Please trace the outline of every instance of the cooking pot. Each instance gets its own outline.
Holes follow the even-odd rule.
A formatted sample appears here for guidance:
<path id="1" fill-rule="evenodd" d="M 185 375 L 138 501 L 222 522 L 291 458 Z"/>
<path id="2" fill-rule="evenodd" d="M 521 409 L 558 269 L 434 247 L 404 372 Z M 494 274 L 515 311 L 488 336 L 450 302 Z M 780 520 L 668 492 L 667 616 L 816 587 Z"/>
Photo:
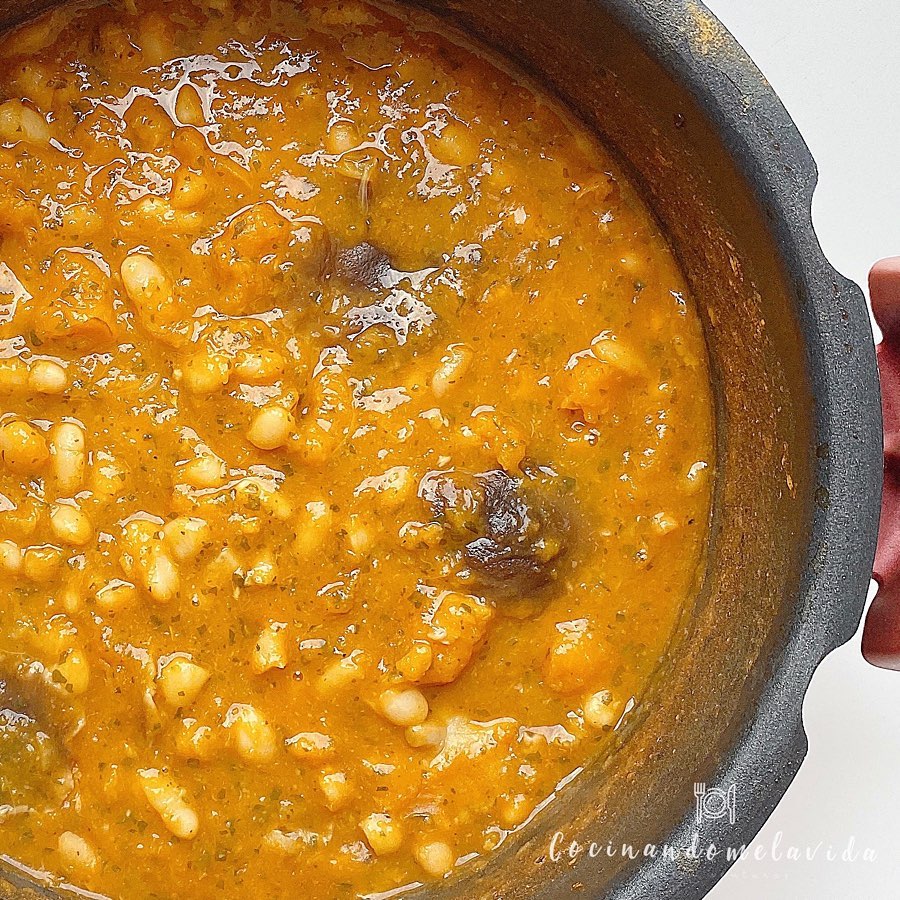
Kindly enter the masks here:
<path id="1" fill-rule="evenodd" d="M 808 149 L 770 86 L 719 22 L 696 0 L 423 0 L 426 6 L 520 66 L 592 127 L 620 157 L 671 238 L 701 311 L 714 379 L 718 427 L 718 477 L 707 571 L 696 604 L 686 612 L 657 682 L 620 734 L 621 751 L 560 787 L 556 800 L 488 859 L 463 866 L 460 877 L 427 890 L 429 897 L 559 898 L 568 896 L 689 900 L 704 896 L 763 824 L 796 774 L 807 748 L 800 712 L 810 677 L 825 655 L 855 633 L 872 570 L 882 481 L 882 438 L 878 380 L 872 337 L 862 293 L 827 264 L 812 229 L 810 207 L 817 173 Z M 0 1 L 0 24 L 11 25 L 47 6 Z M 41 896 L 25 873 L 11 871 L 0 896 Z"/>

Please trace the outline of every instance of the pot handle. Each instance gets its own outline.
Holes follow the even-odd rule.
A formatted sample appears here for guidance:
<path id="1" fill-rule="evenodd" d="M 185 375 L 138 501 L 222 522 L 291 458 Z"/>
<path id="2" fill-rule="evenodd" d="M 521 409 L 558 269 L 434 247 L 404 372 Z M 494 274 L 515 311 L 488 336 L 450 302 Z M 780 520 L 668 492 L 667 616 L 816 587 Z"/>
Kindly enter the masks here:
<path id="1" fill-rule="evenodd" d="M 883 339 L 877 350 L 881 387 L 884 428 L 884 482 L 878 542 L 874 566 L 874 577 L 879 587 L 868 613 L 863 635 L 862 652 L 872 665 L 900 671 L 900 256 L 880 261 L 872 270 L 869 277 L 870 295 L 874 317 L 883 333 Z"/>

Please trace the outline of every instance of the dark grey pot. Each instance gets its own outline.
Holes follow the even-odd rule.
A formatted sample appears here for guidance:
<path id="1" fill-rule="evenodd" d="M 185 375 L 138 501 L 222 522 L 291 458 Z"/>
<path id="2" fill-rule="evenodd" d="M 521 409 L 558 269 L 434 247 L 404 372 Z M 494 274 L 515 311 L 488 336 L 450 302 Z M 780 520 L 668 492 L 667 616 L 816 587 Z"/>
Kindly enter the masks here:
<path id="1" fill-rule="evenodd" d="M 618 900 L 689 900 L 704 896 L 731 864 L 724 851 L 710 861 L 687 855 L 624 859 L 620 845 L 735 848 L 751 841 L 793 780 L 808 747 L 801 720 L 802 701 L 812 674 L 825 655 L 853 635 L 861 615 L 874 554 L 882 476 L 881 412 L 872 337 L 862 294 L 825 261 L 810 223 L 810 204 L 817 177 L 814 162 L 784 107 L 741 48 L 701 4 L 686 0 L 433 0 L 423 3 L 511 58 L 558 95 L 618 151 L 670 235 L 703 313 L 718 402 L 719 476 L 708 572 L 697 605 L 686 614 L 663 676 L 621 739 L 621 752 L 573 780 L 537 819 L 484 864 L 472 863 L 462 877 L 430 891 L 428 896 L 518 898 L 606 897 Z M 723 791 L 735 785 L 735 816 L 695 822 L 695 782 Z M 0 20 L 19 21 L 34 9 L 0 2 Z M 564 852 L 574 840 L 584 849 L 573 858 L 549 853 L 552 837 Z M 8 896 L 35 896 L 17 878 Z M 593 841 L 602 852 L 594 859 L 585 851 Z"/>

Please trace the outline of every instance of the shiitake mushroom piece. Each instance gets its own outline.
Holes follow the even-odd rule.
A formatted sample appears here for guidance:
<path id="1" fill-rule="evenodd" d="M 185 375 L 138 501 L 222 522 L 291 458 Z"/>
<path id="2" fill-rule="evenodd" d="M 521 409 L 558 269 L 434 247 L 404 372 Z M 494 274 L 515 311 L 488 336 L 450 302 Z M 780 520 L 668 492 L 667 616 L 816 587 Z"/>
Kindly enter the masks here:
<path id="1" fill-rule="evenodd" d="M 59 803 L 72 788 L 72 770 L 64 742 L 64 733 L 71 733 L 74 728 L 62 709 L 63 704 L 56 702 L 50 689 L 38 679 L 0 671 L 0 790 L 6 816 Z"/>
<path id="2" fill-rule="evenodd" d="M 403 270 L 396 267 L 392 258 L 385 250 L 366 241 L 337 250 L 330 265 L 329 274 L 333 274 L 354 286 L 366 288 L 375 293 L 390 292 L 406 280 L 414 291 L 419 288 L 428 277 L 439 271 L 440 259 L 433 265 L 412 271 Z"/>
<path id="3" fill-rule="evenodd" d="M 362 286 L 374 291 L 390 286 L 391 279 L 395 272 L 391 260 L 383 250 L 367 242 L 362 242 L 338 252 L 335 261 L 335 274 L 352 284 Z"/>
<path id="4" fill-rule="evenodd" d="M 497 469 L 477 474 L 462 472 L 438 473 L 423 480 L 419 495 L 430 505 L 433 519 L 443 524 L 452 542 L 458 543 L 466 563 L 478 581 L 496 597 L 524 599 L 537 594 L 552 581 L 557 563 L 565 551 L 570 523 L 559 505 L 541 485 Z"/>

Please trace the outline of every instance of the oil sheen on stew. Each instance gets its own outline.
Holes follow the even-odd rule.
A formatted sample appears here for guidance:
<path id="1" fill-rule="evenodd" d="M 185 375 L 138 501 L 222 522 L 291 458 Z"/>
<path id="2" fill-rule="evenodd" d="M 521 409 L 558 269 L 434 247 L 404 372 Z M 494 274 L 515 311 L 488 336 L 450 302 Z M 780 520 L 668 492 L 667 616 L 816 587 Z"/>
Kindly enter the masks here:
<path id="1" fill-rule="evenodd" d="M 62 7 L 3 38 L 0 63 L 0 852 L 49 880 L 117 898 L 352 898 L 453 876 L 535 818 L 562 779 L 609 750 L 640 703 L 698 587 L 711 506 L 712 403 L 699 317 L 666 240 L 610 155 L 548 99 L 421 15 L 358 2 L 126 2 Z"/>

